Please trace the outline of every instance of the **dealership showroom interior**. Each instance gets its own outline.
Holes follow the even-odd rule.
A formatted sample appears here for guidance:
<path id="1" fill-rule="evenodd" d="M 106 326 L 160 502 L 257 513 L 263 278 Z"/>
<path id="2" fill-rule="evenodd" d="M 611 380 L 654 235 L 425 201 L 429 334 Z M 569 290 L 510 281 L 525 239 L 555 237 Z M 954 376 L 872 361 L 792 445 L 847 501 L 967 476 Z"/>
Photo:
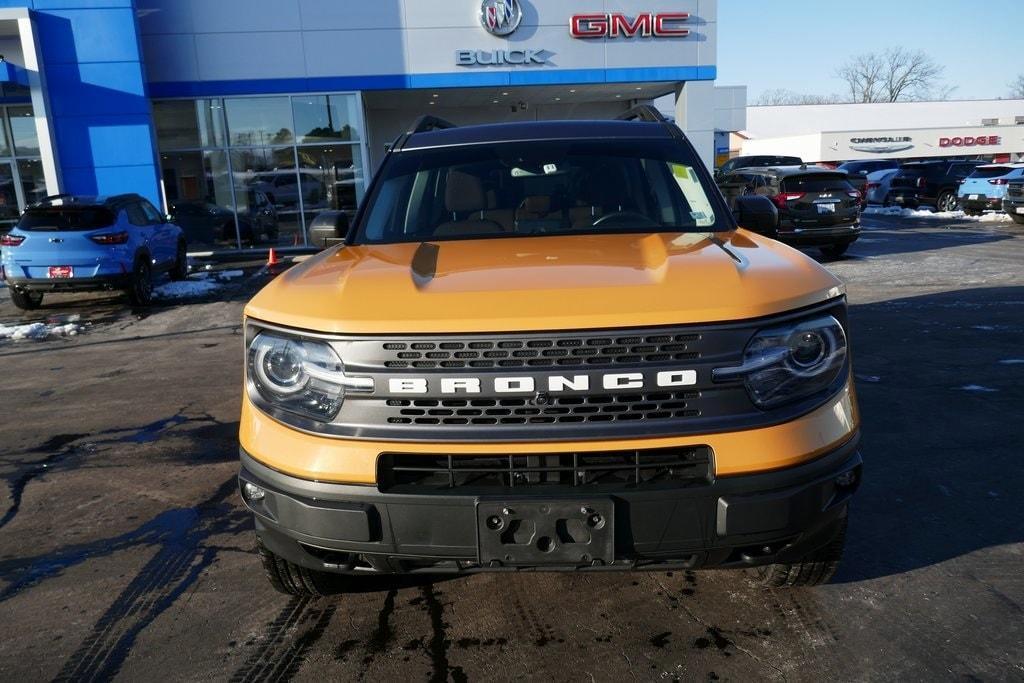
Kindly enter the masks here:
<path id="1" fill-rule="evenodd" d="M 365 681 L 1024 681 L 1024 268 L 1024 63 L 1019 50 L 1024 1 L 618 0 L 0 0 L 0 680 Z"/>

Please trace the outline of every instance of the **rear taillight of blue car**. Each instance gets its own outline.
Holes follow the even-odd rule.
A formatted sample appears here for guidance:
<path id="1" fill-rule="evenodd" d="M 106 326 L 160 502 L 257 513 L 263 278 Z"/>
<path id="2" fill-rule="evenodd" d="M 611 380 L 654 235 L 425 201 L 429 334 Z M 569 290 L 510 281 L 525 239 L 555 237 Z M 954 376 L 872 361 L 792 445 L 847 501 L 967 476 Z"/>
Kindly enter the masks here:
<path id="1" fill-rule="evenodd" d="M 118 245 L 128 243 L 129 235 L 125 230 L 120 232 L 99 234 L 90 236 L 91 239 L 98 244 L 105 245 Z"/>
<path id="2" fill-rule="evenodd" d="M 989 178 L 988 183 L 995 185 L 1004 185 L 1008 184 L 1008 180 L 1005 178 L 995 178 L 990 180 Z"/>
<path id="3" fill-rule="evenodd" d="M 25 237 L 20 235 L 3 234 L 5 235 L 0 235 L 0 247 L 17 247 L 24 241 Z"/>

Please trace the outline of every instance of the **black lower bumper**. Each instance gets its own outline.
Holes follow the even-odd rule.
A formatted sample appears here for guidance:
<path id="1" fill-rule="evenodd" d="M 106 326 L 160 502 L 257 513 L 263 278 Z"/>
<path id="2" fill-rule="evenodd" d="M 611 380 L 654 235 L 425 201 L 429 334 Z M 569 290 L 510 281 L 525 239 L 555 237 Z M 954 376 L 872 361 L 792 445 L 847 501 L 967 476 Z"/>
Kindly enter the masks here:
<path id="1" fill-rule="evenodd" d="M 966 197 L 960 197 L 958 201 L 961 209 L 968 212 L 975 211 L 979 212 L 987 210 L 1000 210 L 1002 201 L 1001 198 L 981 198 L 972 200 Z"/>
<path id="2" fill-rule="evenodd" d="M 784 243 L 799 246 L 822 246 L 836 244 L 850 244 L 856 241 L 860 235 L 861 229 L 859 223 L 818 228 L 796 227 L 782 223 L 779 228 L 777 238 Z"/>
<path id="3" fill-rule="evenodd" d="M 30 279 L 24 278 L 7 278 L 8 285 L 23 291 L 38 292 L 65 292 L 88 291 L 118 290 L 126 288 L 129 284 L 129 275 L 111 275 L 102 277 L 88 278 L 48 279 L 34 278 Z"/>
<path id="4" fill-rule="evenodd" d="M 257 534 L 269 551 L 310 569 L 347 573 L 370 572 L 423 573 L 515 570 L 585 571 L 589 570 L 736 567 L 794 561 L 831 541 L 846 515 L 848 503 L 860 481 L 862 462 L 855 437 L 838 449 L 805 464 L 773 472 L 720 478 L 703 486 L 591 494 L 574 488 L 502 495 L 390 494 L 369 486 L 331 484 L 295 478 L 263 466 L 241 450 L 242 467 L 239 476 L 243 499 L 255 516 Z M 481 539 L 497 510 L 508 508 L 546 510 L 550 508 L 604 513 L 610 528 L 594 553 L 587 549 L 573 557 L 559 553 L 512 557 L 492 554 L 493 540 Z M 246 482 L 262 488 L 263 498 L 254 500 L 244 492 Z M 529 557 L 544 557 L 533 563 Z"/>

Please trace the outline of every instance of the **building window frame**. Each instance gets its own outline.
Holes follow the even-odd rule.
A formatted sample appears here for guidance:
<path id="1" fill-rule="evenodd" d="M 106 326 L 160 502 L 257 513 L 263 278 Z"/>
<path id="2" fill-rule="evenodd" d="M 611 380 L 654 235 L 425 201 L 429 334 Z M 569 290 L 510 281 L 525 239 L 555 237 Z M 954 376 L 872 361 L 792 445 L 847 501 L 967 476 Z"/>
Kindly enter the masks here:
<path id="1" fill-rule="evenodd" d="M 235 229 L 235 248 L 242 251 L 241 230 L 237 192 L 235 185 L 235 171 L 231 152 L 247 147 L 232 144 L 227 114 L 227 100 L 253 99 L 273 97 L 287 98 L 292 126 L 293 139 L 290 144 L 295 171 L 300 179 L 298 197 L 299 229 L 302 236 L 302 246 L 309 246 L 308 224 L 301 187 L 300 149 L 318 147 L 328 144 L 344 145 L 353 149 L 352 159 L 359 159 L 362 173 L 361 192 L 364 197 L 369 183 L 369 159 L 364 98 L 361 91 L 313 91 L 312 92 L 264 93 L 224 96 L 165 98 L 155 98 L 151 100 L 151 107 L 161 102 L 176 101 L 186 101 L 194 103 L 200 100 L 220 100 L 219 112 L 220 122 L 226 136 L 222 145 L 205 146 L 164 149 L 160 146 L 158 131 L 154 130 L 157 158 L 166 153 L 200 153 L 218 151 L 226 153 L 231 198 Z M 299 143 L 295 129 L 294 98 L 324 97 L 339 96 L 351 96 L 355 98 L 355 113 L 359 136 L 357 140 L 336 140 Z M 163 164 L 158 164 L 161 195 L 165 214 L 170 208 L 165 184 Z M 8 139 L 14 141 L 8 124 Z M 267 147 L 286 147 L 290 145 L 272 145 Z"/>

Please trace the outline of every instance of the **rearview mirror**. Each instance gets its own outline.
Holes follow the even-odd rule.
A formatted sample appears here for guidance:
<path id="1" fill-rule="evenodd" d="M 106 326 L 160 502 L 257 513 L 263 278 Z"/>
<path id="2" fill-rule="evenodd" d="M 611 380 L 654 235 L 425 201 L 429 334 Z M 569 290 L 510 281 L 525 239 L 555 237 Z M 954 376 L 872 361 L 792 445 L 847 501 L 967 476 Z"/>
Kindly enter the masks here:
<path id="1" fill-rule="evenodd" d="M 742 195 L 735 198 L 735 208 L 733 212 L 738 224 L 745 229 L 758 234 L 773 238 L 777 236 L 779 220 L 777 208 L 770 199 L 762 195 Z"/>

